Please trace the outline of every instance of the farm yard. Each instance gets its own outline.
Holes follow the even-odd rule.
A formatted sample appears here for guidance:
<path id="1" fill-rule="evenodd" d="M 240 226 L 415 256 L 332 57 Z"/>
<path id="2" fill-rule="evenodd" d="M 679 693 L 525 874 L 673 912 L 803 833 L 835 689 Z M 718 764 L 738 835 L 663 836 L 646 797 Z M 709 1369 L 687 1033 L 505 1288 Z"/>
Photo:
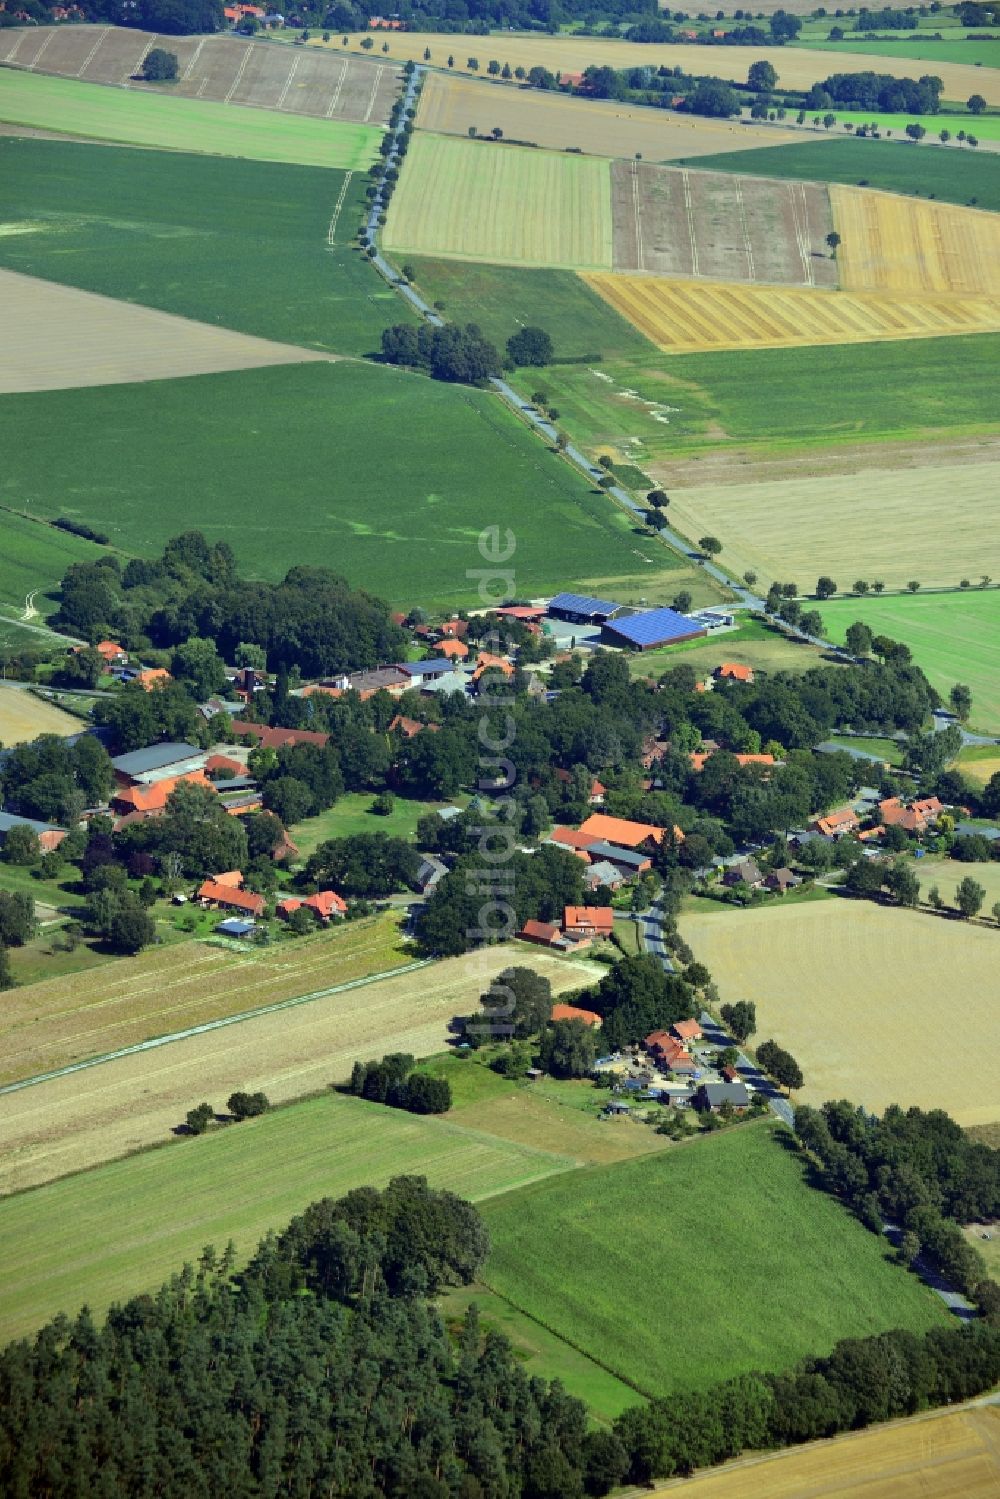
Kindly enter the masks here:
<path id="1" fill-rule="evenodd" d="M 704 158 L 700 153 L 686 153 L 675 164 L 711 170 L 859 186 L 930 197 L 962 204 L 974 203 L 985 209 L 1000 210 L 1000 174 L 992 157 L 965 150 L 921 144 L 919 151 L 909 142 L 848 138 L 797 139 L 796 144 L 758 144 L 751 135 L 747 143 L 755 147 Z"/>
<path id="2" fill-rule="evenodd" d="M 0 503 L 53 516 L 64 514 L 97 526 L 125 550 L 154 556 L 169 538 L 195 525 L 211 540 L 226 539 L 249 574 L 277 580 L 306 556 L 314 566 L 327 566 L 402 608 L 467 605 L 479 596 L 466 570 L 480 564 L 476 538 L 501 512 L 518 537 L 518 584 L 529 593 L 550 593 L 575 584 L 637 598 L 673 585 L 682 564 L 674 553 L 634 528 L 628 516 L 536 440 L 497 396 L 383 367 L 340 361 L 110 387 L 6 396 L 0 403 L 0 442 L 7 458 L 0 481 Z M 85 452 L 88 479 L 80 482 L 80 461 Z"/>
<path id="3" fill-rule="evenodd" d="M 262 42 L 234 36 L 161 36 L 131 28 L 87 24 L 5 30 L 0 36 L 0 62 L 35 73 L 116 86 L 137 94 L 163 94 L 174 98 L 193 99 L 379 126 L 385 125 L 399 86 L 399 69 L 391 64 L 301 48 L 293 52 Z M 137 76 L 145 56 L 155 47 L 168 49 L 178 58 L 178 80 L 168 85 L 147 84 Z"/>
<path id="4" fill-rule="evenodd" d="M 992 1499 L 1000 1485 L 1000 1409 L 989 1406 L 926 1414 L 769 1455 L 760 1456 L 657 1486 L 650 1491 L 654 1499 L 666 1499 L 682 1492 L 686 1499 L 728 1499 L 736 1492 L 740 1499 L 804 1499 L 805 1495 L 837 1499 L 967 1499 Z"/>
<path id="5" fill-rule="evenodd" d="M 801 1163 L 777 1144 L 768 1125 L 748 1125 L 642 1160 L 582 1170 L 486 1203 L 482 1210 L 494 1245 L 480 1278 L 507 1300 L 646 1394 L 660 1394 L 681 1387 L 702 1387 L 745 1371 L 787 1368 L 805 1354 L 826 1352 L 837 1339 L 905 1325 L 916 1331 L 943 1324 L 946 1314 L 929 1291 L 888 1261 L 880 1244 L 835 1202 L 805 1185 Z"/>
<path id="6" fill-rule="evenodd" d="M 969 727 L 985 733 L 1000 734 L 1000 591 L 969 589 L 955 593 L 835 599 L 823 604 L 820 610 L 831 639 L 842 644 L 847 627 L 857 619 L 869 624 L 876 634 L 884 634 L 907 645 L 935 688 L 946 698 L 954 682 L 963 682 L 972 689 L 973 704 Z M 969 581 L 979 583 L 978 569 Z M 962 768 L 971 775 L 972 766 Z"/>
<path id="7" fill-rule="evenodd" d="M 1000 219 L 986 211 L 925 202 L 834 184 L 830 189 L 835 225 L 843 240 L 838 252 L 841 283 L 846 290 L 895 292 L 911 296 L 926 293 L 997 296 L 1000 292 Z"/>
<path id="8" fill-rule="evenodd" d="M 890 588 L 903 588 L 911 577 L 931 586 L 953 586 L 960 577 L 985 570 L 1000 572 L 1000 536 L 988 523 L 991 499 L 1000 480 L 1000 463 L 994 461 L 944 467 L 925 466 L 907 471 L 905 485 L 895 469 L 860 469 L 848 475 L 719 484 L 676 490 L 670 520 L 688 536 L 719 535 L 723 542 L 722 563 L 738 576 L 749 567 L 764 578 L 812 579 L 818 569 L 840 579 L 859 574 L 881 577 Z M 948 493 L 947 525 L 939 524 L 941 492 Z"/>
<path id="9" fill-rule="evenodd" d="M 815 184 L 653 166 L 641 161 L 615 162 L 611 168 L 615 271 L 642 271 L 661 275 L 812 286 L 836 286 L 837 268 L 824 243 L 833 223 L 827 189 Z"/>
<path id="10" fill-rule="evenodd" d="M 352 355 L 375 351 L 383 328 L 408 317 L 405 308 L 362 257 L 354 241 L 365 203 L 363 175 L 290 165 L 39 140 L 0 138 L 0 266 L 275 341 Z M 261 290 L 281 285 L 280 297 Z"/>
<path id="11" fill-rule="evenodd" d="M 0 688 L 0 745 L 7 747 L 32 739 L 42 734 L 72 735 L 80 731 L 82 722 L 55 705 L 7 683 L 1 683 Z"/>
<path id="12" fill-rule="evenodd" d="M 891 1104 L 946 1109 L 962 1126 L 1000 1120 L 995 1058 L 1000 1054 L 1000 1017 L 992 994 L 1000 931 L 923 911 L 894 909 L 842 898 L 799 906 L 681 917 L 682 935 L 711 970 L 724 1002 L 751 998 L 757 1005 L 759 1036 L 772 1036 L 791 1051 L 802 1067 L 807 1084 L 796 1097 L 812 1105 L 843 1096 L 876 1112 Z M 947 1062 L 929 1059 L 926 1041 L 940 1029 L 941 996 L 956 995 L 964 1032 L 975 1040 L 971 1048 L 958 1043 L 956 1055 Z M 954 863 L 955 882 L 981 867 Z M 803 954 L 823 955 L 809 964 L 804 988 Z M 930 881 L 920 868 L 923 895 Z"/>
<path id="13" fill-rule="evenodd" d="M 612 263 L 612 227 L 608 161 L 485 144 L 416 134 L 398 187 L 390 203 L 384 239 L 390 252 L 568 268 L 610 268 Z"/>
<path id="14" fill-rule="evenodd" d="M 48 1318 L 86 1302 L 98 1314 L 128 1295 L 152 1290 L 186 1260 L 194 1262 L 209 1242 L 221 1252 L 230 1238 L 244 1260 L 264 1234 L 324 1195 L 335 1197 L 359 1185 L 381 1186 L 398 1173 L 420 1173 L 435 1187 L 447 1188 L 475 1202 L 574 1166 L 571 1159 L 505 1141 L 437 1119 L 427 1119 L 328 1092 L 238 1126 L 135 1155 L 0 1202 L 0 1250 L 4 1265 L 4 1295 L 0 1319 L 0 1339 L 27 1335 Z M 195 1079 L 191 1096 L 201 1099 L 207 1090 Z"/>
<path id="15" fill-rule="evenodd" d="M 285 114 L 195 99 L 173 99 L 151 92 L 95 86 L 75 80 L 19 71 L 6 67 L 0 69 L 0 118 L 2 122 L 113 143 L 344 169 L 363 170 L 375 159 L 382 132 L 377 126 L 310 116 Z"/>
<path id="16" fill-rule="evenodd" d="M 556 150 L 574 148 L 593 155 L 633 158 L 638 150 L 646 160 L 663 161 L 681 154 L 691 157 L 718 152 L 735 152 L 760 145 L 759 137 L 737 122 L 694 118 L 622 103 L 583 99 L 529 89 L 519 90 L 485 80 L 431 71 L 426 76 L 416 117 L 417 128 L 434 133 L 467 138 L 471 127 L 486 135 L 499 126 L 505 137 Z M 795 132 L 776 131 L 765 136 L 769 144 L 797 140 Z"/>
<path id="17" fill-rule="evenodd" d="M 896 299 L 888 296 L 822 292 L 804 289 L 716 282 L 693 284 L 689 281 L 614 274 L 589 274 L 586 282 L 664 352 L 813 346 L 982 332 L 1000 329 L 1000 302 L 985 298 Z"/>
<path id="18" fill-rule="evenodd" d="M 441 1051 L 448 1040 L 447 1024 L 455 1015 L 470 1012 L 491 978 L 511 961 L 509 951 L 493 948 L 366 984 L 0 1096 L 0 1119 L 7 1148 L 0 1166 L 0 1193 L 14 1192 L 169 1139 L 191 1106 L 203 1097 L 223 1099 L 235 1088 L 264 1089 L 273 1102 L 285 1102 L 345 1080 L 354 1061 L 396 1050 L 424 1057 Z M 294 975 L 255 970 L 252 957 L 235 974 L 246 974 L 241 994 L 225 1002 L 239 1010 L 330 987 L 329 978 L 312 965 Z M 594 965 L 532 953 L 530 965 L 550 979 L 555 994 L 579 988 L 601 975 Z M 79 984 L 92 994 L 109 982 L 97 972 L 65 981 L 63 991 L 71 997 Z M 53 1027 L 54 1035 L 67 1048 L 79 1034 L 80 1020 L 75 1017 Z M 201 1002 L 206 1011 L 217 1005 L 218 974 L 202 981 Z M 80 1049 L 92 1055 L 97 1047 L 93 1035 Z M 141 1002 L 148 1013 L 158 1004 L 155 996 Z M 189 999 L 188 1014 L 195 1013 L 197 988 Z M 146 1020 L 145 1033 L 166 1029 Z M 126 1016 L 130 998 L 122 994 Z M 144 984 L 155 982 L 147 969 Z M 30 1002 L 33 987 L 22 992 Z"/>
<path id="19" fill-rule="evenodd" d="M 0 394 L 126 383 L 337 357 L 261 339 L 0 269 L 0 321 L 6 333 L 0 351 Z"/>

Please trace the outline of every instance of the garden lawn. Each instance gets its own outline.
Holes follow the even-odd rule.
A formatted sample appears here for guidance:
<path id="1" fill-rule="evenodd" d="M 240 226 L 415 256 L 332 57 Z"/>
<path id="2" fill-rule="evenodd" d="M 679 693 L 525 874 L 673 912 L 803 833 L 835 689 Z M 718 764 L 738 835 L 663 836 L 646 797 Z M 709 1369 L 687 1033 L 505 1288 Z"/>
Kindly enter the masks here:
<path id="1" fill-rule="evenodd" d="M 349 354 L 377 351 L 383 327 L 409 318 L 404 305 L 352 245 L 365 208 L 365 176 L 326 169 L 156 151 L 140 151 L 36 139 L 0 137 L 0 219 L 8 227 L 0 237 L 0 266 L 270 339 Z M 343 191 L 344 196 L 330 246 L 330 224 Z M 254 110 L 264 120 L 284 118 Z M 149 99 L 175 108 L 178 101 Z"/>
<path id="2" fill-rule="evenodd" d="M 450 607 L 478 602 L 479 579 L 467 572 L 486 566 L 477 541 L 484 527 L 509 527 L 516 538 L 514 580 L 518 595 L 546 594 L 578 586 L 591 593 L 615 587 L 624 598 L 653 595 L 680 561 L 662 545 L 634 532 L 627 516 L 531 434 L 497 396 L 378 366 L 344 362 L 307 364 L 131 385 L 7 396 L 0 400 L 0 503 L 49 515 L 65 514 L 97 525 L 126 550 L 156 556 L 167 539 L 193 527 L 231 544 L 245 574 L 276 580 L 295 564 L 326 566 L 399 606 Z"/>
<path id="3" fill-rule="evenodd" d="M 915 660 L 945 699 L 956 681 L 970 686 L 973 700 L 969 728 L 1000 735 L 1000 589 L 971 589 L 958 592 L 838 599 L 819 606 L 830 638 L 842 644 L 849 624 L 862 620 L 876 633 L 909 645 Z"/>
<path id="4" fill-rule="evenodd" d="M 827 139 L 808 139 L 803 142 L 695 158 L 679 163 L 701 169 L 857 185 L 965 204 L 972 202 L 983 208 L 1000 210 L 1000 166 L 994 153 L 979 154 L 970 148 L 928 146 L 931 133 L 944 127 L 927 120 L 928 138 L 917 148 L 908 143 L 837 137 L 835 126 Z M 971 115 L 961 128 L 978 133 Z"/>
<path id="5" fill-rule="evenodd" d="M 330 839 L 347 837 L 362 833 L 382 833 L 395 837 L 411 839 L 415 836 L 417 824 L 423 815 L 449 803 L 427 802 L 395 796 L 393 810 L 388 816 L 371 812 L 374 793 L 346 793 L 328 810 L 291 827 L 290 832 L 304 861 L 322 843 Z M 463 796 L 459 800 L 463 802 L 468 799 Z"/>
<path id="6" fill-rule="evenodd" d="M 446 317 L 455 323 L 476 322 L 502 352 L 509 337 L 524 326 L 540 326 L 552 337 L 556 360 L 608 359 L 654 352 L 652 345 L 624 318 L 619 315 L 578 276 L 568 271 L 531 269 L 410 256 L 408 262 L 415 270 L 415 284 L 429 303 L 443 302 Z M 548 371 L 541 369 L 524 373 L 535 376 L 535 388 L 547 388 Z"/>
<path id="7" fill-rule="evenodd" d="M 4 68 L 0 73 L 0 121 L 119 143 L 279 162 L 362 170 L 375 159 L 383 132 L 375 127 L 198 100 L 187 100 L 114 88 Z"/>
<path id="8" fill-rule="evenodd" d="M 775 1140 L 768 1124 L 742 1126 L 642 1160 L 573 1174 L 569 1179 L 540 1184 L 485 1205 L 483 1211 L 494 1245 L 481 1279 L 510 1302 L 647 1394 L 708 1385 L 745 1371 L 786 1369 L 808 1354 L 825 1354 L 838 1339 L 902 1326 L 917 1332 L 946 1323 L 947 1313 L 929 1290 L 887 1260 L 887 1246 L 862 1228 L 838 1203 L 804 1184 L 802 1163 Z"/>
<path id="9" fill-rule="evenodd" d="M 4 1267 L 4 1296 L 0 1319 L 0 1342 L 30 1332 L 60 1311 L 75 1312 L 85 1301 L 97 1313 L 130 1295 L 152 1290 L 210 1243 L 221 1251 L 232 1238 L 243 1262 L 269 1229 L 279 1229 L 311 1202 L 362 1185 L 383 1186 L 393 1175 L 415 1173 L 474 1202 L 571 1166 L 564 1157 L 491 1138 L 440 1119 L 428 1120 L 359 1100 L 328 1094 L 276 1110 L 265 1117 L 147 1151 L 0 1201 L 0 1253 Z"/>

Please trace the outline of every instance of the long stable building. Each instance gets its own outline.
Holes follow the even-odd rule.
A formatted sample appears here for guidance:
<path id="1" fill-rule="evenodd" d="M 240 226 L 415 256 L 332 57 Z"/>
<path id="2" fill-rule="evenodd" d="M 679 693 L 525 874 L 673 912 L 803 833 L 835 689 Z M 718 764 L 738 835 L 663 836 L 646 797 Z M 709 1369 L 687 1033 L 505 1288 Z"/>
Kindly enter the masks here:
<path id="1" fill-rule="evenodd" d="M 611 645 L 640 650 L 646 650 L 705 637 L 709 633 L 705 625 L 668 607 L 662 607 L 627 614 L 602 622 L 602 640 Z"/>

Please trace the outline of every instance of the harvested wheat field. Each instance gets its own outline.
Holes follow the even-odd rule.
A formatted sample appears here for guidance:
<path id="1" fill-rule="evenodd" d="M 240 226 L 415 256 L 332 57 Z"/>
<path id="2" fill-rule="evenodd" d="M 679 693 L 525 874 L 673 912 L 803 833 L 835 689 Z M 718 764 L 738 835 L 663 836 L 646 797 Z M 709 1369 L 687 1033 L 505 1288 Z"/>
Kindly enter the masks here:
<path id="1" fill-rule="evenodd" d="M 30 71 L 183 98 L 204 100 L 358 123 L 385 124 L 399 85 L 399 68 L 388 62 L 332 55 L 322 51 L 289 48 L 236 36 L 161 36 L 131 28 L 97 25 L 75 25 L 0 31 L 0 60 Z M 154 46 L 168 49 L 178 57 L 179 77 L 169 85 L 147 85 L 137 77 L 143 59 Z"/>
<path id="2" fill-rule="evenodd" d="M 757 1004 L 758 1039 L 772 1036 L 794 1053 L 807 1081 L 797 1098 L 812 1104 L 843 1097 L 880 1113 L 889 1103 L 947 1110 L 962 1126 L 1000 1120 L 1000 1008 L 996 1003 L 995 977 L 1000 938 L 997 928 L 932 913 L 889 908 L 840 897 L 810 904 L 694 914 L 682 919 L 682 934 L 710 970 L 725 1002 L 750 999 Z M 928 1038 L 939 1033 L 944 996 L 960 996 L 962 1043 L 951 1058 L 943 1058 L 928 1047 Z"/>
<path id="3" fill-rule="evenodd" d="M 913 294 L 923 292 L 1000 296 L 1000 219 L 996 214 L 965 207 L 919 201 L 891 194 L 833 185 L 829 188 L 836 227 L 843 240 L 837 252 L 842 286 L 853 291 L 883 291 Z"/>
<path id="4" fill-rule="evenodd" d="M 824 242 L 834 223 L 826 185 L 675 168 L 623 160 L 612 165 L 612 207 L 614 231 L 614 267 L 616 271 L 647 271 L 660 275 L 808 286 L 837 286 L 837 268 Z"/>
<path id="5" fill-rule="evenodd" d="M 808 89 L 815 83 L 846 68 L 843 52 L 817 51 L 770 46 L 754 47 L 714 47 L 708 55 L 703 44 L 637 43 L 567 34 L 552 37 L 535 34 L 497 34 L 485 36 L 416 32 L 379 34 L 377 45 L 387 42 L 391 58 L 423 62 L 425 48 L 431 52 L 430 67 L 445 69 L 449 55 L 454 59 L 454 72 L 474 73 L 485 70 L 491 58 L 528 69 L 538 64 L 556 72 L 581 72 L 589 66 L 634 67 L 679 67 L 694 75 L 709 74 L 744 84 L 750 60 L 768 60 L 778 72 L 779 89 Z M 978 91 L 989 103 L 1000 105 L 1000 72 L 967 64 L 935 64 L 933 72 L 943 80 L 945 100 L 964 100 Z M 866 56 L 864 69 L 901 78 L 914 77 L 914 61 L 903 56 Z M 348 50 L 360 53 L 363 39 L 373 40 L 371 32 L 348 34 Z M 341 33 L 335 33 L 327 45 L 334 51 L 342 51 Z M 477 60 L 479 69 L 467 67 L 470 56 Z"/>
<path id="6" fill-rule="evenodd" d="M 585 281 L 663 351 L 676 353 L 753 348 L 775 348 L 850 343 L 973 333 L 1000 329 L 1000 303 L 984 298 L 901 298 L 722 283 L 706 283 L 616 274 L 587 274 Z"/>
<path id="7" fill-rule="evenodd" d="M 40 699 L 31 693 L 6 684 L 0 684 L 0 744 L 7 747 L 33 739 L 42 734 L 54 734 L 66 736 L 79 733 L 81 729 L 81 721 L 52 703 Z"/>
<path id="8" fill-rule="evenodd" d="M 612 233 L 608 161 L 591 158 L 483 144 L 426 134 L 415 135 L 400 181 L 390 202 L 385 238 L 389 251 L 555 268 L 608 268 L 612 262 Z"/>
<path id="9" fill-rule="evenodd" d="M 0 324 L 5 332 L 0 348 L 0 394 L 127 383 L 336 358 L 332 356 L 235 332 L 6 270 L 0 270 Z"/>
<path id="10" fill-rule="evenodd" d="M 686 1499 L 993 1499 L 1000 1490 L 1000 1410 L 994 1406 L 937 1412 L 781 1452 L 725 1465 L 720 1469 L 655 1487 L 653 1495 L 685 1494 Z"/>
<path id="11" fill-rule="evenodd" d="M 399 933 L 397 918 L 389 913 L 374 920 L 344 925 L 310 939 L 237 953 L 192 940 L 159 952 L 149 951 L 91 971 L 32 984 L 12 992 L 0 1019 L 0 1085 L 34 1076 L 131 1045 L 401 967 L 413 961 Z"/>
<path id="12" fill-rule="evenodd" d="M 757 148 L 761 137 L 738 123 L 681 116 L 675 113 L 618 103 L 583 99 L 468 77 L 433 72 L 428 74 L 421 94 L 416 122 L 419 129 L 466 138 L 471 127 L 486 136 L 498 126 L 506 138 L 531 142 L 541 147 L 562 150 L 573 148 L 598 156 L 633 158 L 637 152 L 654 161 Z M 767 143 L 782 144 L 801 139 L 797 132 L 777 130 L 767 135 Z"/>
<path id="13" fill-rule="evenodd" d="M 469 1013 L 493 976 L 512 961 L 509 951 L 496 947 L 365 985 L 0 1096 L 0 1130 L 6 1144 L 0 1170 L 0 1193 L 7 1193 L 79 1170 L 167 1139 L 191 1106 L 203 1098 L 221 1105 L 234 1089 L 263 1089 L 274 1103 L 324 1089 L 347 1076 L 354 1061 L 398 1050 L 424 1057 L 443 1050 L 448 1040 L 447 1024 L 456 1014 Z M 600 965 L 570 962 L 542 953 L 530 957 L 531 966 L 550 979 L 555 993 L 576 989 L 601 977 Z M 240 969 L 229 966 L 215 974 L 215 986 L 231 982 Z"/>
<path id="14" fill-rule="evenodd" d="M 813 579 L 820 558 L 823 570 L 835 577 L 878 576 L 891 588 L 904 587 L 911 578 L 932 586 L 952 586 L 957 578 L 986 571 L 1000 574 L 1000 530 L 991 523 L 1000 481 L 1000 464 L 994 461 L 962 466 L 859 470 L 851 474 L 693 487 L 675 491 L 671 507 L 671 520 L 685 536 L 719 535 L 723 542 L 722 562 L 737 577 L 750 568 L 764 578 Z"/>

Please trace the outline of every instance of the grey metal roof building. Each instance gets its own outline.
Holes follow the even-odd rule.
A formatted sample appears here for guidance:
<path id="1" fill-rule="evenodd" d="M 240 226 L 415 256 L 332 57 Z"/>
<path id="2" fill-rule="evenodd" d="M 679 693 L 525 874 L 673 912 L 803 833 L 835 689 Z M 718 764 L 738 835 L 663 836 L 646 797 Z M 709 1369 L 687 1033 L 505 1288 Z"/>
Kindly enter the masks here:
<path id="1" fill-rule="evenodd" d="M 705 1083 L 699 1088 L 695 1098 L 696 1103 L 703 1101 L 705 1106 L 711 1109 L 717 1109 L 727 1102 L 734 1108 L 747 1108 L 750 1102 L 750 1093 L 743 1083 Z"/>
<path id="2" fill-rule="evenodd" d="M 132 777 L 169 767 L 193 757 L 197 758 L 202 753 L 197 746 L 182 742 L 156 744 L 143 749 L 127 753 L 113 758 L 111 763 L 116 772 Z"/>
<path id="3" fill-rule="evenodd" d="M 649 861 L 650 855 L 639 850 L 622 848 L 616 845 L 605 842 L 598 842 L 587 846 L 587 852 L 592 860 L 599 861 L 607 860 L 611 864 L 638 869 L 645 863 Z"/>
<path id="4" fill-rule="evenodd" d="M 0 811 L 0 835 L 5 834 L 16 826 L 27 826 L 37 834 L 65 831 L 58 826 L 14 813 Z"/>

